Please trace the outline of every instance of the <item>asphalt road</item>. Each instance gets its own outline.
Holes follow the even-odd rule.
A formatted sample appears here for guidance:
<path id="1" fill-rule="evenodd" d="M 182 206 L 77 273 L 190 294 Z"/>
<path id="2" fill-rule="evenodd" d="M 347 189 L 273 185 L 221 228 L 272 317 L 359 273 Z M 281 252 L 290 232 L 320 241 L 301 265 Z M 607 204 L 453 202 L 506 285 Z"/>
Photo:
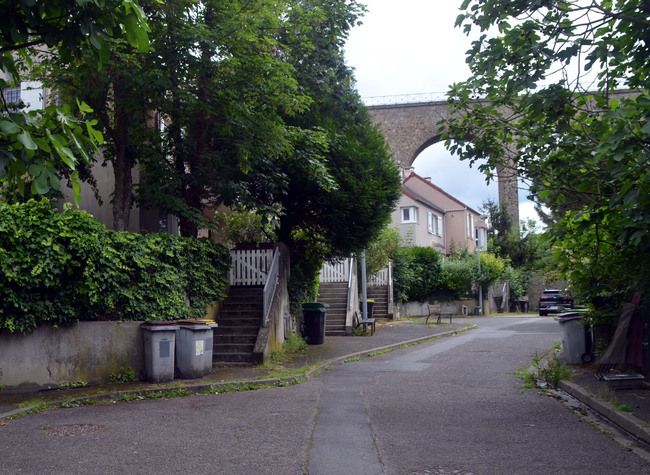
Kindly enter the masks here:
<path id="1" fill-rule="evenodd" d="M 553 319 L 480 319 L 478 329 L 463 334 L 337 366 L 310 381 L 294 386 L 240 393 L 195 396 L 165 400 L 148 400 L 50 411 L 15 419 L 0 427 L 0 473 L 187 473 L 199 471 L 218 474 L 426 474 L 451 473 L 470 474 L 569 473 L 592 474 L 609 473 L 632 474 L 650 473 L 650 465 L 557 400 L 536 389 L 521 389 L 522 382 L 511 373 L 528 365 L 560 339 L 559 329 Z"/>

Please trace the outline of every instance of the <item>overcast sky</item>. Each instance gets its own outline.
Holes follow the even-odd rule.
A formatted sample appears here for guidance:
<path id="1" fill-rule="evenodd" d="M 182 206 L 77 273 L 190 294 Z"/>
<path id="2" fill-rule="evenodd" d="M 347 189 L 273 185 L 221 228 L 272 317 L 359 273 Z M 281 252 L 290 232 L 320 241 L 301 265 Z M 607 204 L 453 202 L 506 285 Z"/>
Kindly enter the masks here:
<path id="1" fill-rule="evenodd" d="M 462 0 L 361 0 L 368 8 L 362 24 L 351 31 L 346 47 L 346 56 L 349 67 L 354 68 L 358 91 L 363 98 L 409 94 L 434 93 L 442 100 L 450 84 L 467 79 L 469 75 L 465 52 L 471 47 L 471 39 L 454 26 Z M 496 181 L 487 186 L 483 175 L 476 169 L 452 155 L 440 143 L 427 148 L 414 162 L 416 174 L 432 178 L 432 182 L 477 211 L 487 199 L 499 201 Z M 527 202 L 524 192 L 520 191 L 520 218 L 537 217 L 531 203 Z"/>

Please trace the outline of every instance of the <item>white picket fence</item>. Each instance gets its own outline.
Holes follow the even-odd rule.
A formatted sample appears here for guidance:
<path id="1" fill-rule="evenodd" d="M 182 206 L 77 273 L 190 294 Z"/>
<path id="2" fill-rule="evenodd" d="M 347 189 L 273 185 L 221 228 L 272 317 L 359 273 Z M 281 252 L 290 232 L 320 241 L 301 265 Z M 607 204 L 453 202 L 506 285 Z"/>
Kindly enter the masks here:
<path id="1" fill-rule="evenodd" d="M 231 250 L 230 285 L 243 285 L 247 286 L 264 285 L 273 262 L 273 249 L 255 249 L 251 250 Z"/>
<path id="2" fill-rule="evenodd" d="M 372 275 L 368 277 L 367 286 L 389 286 L 389 271 L 387 267 Z"/>
<path id="3" fill-rule="evenodd" d="M 348 282 L 350 271 L 350 266 L 354 259 L 346 259 L 344 260 L 329 262 L 325 262 L 321 268 L 319 276 L 321 283 L 342 282 Z"/>

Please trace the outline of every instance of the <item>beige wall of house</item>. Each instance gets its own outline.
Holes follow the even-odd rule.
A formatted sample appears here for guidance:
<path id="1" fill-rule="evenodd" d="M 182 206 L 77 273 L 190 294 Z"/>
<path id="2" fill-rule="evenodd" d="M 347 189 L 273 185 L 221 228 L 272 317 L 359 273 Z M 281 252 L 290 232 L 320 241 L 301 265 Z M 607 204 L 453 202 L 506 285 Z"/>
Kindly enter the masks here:
<path id="1" fill-rule="evenodd" d="M 105 166 L 100 165 L 104 158 L 99 157 L 97 162 L 92 165 L 91 172 L 97 182 L 97 186 L 102 203 L 98 201 L 91 186 L 86 183 L 82 183 L 80 208 L 86 211 L 96 219 L 107 227 L 112 229 L 113 221 L 113 210 L 111 202 L 111 195 L 114 189 L 115 181 L 112 163 L 109 163 Z M 130 212 L 128 231 L 137 232 L 141 232 L 141 219 L 139 207 L 133 207 Z M 65 197 L 58 204 L 59 208 L 63 206 L 63 203 L 68 202 L 74 205 L 74 201 L 72 189 L 63 182 L 61 184 L 61 191 Z M 135 167 L 132 171 L 133 183 L 139 183 L 139 172 Z"/>
<path id="2" fill-rule="evenodd" d="M 486 247 L 487 225 L 485 221 L 479 218 L 481 214 L 463 203 L 432 183 L 430 179 L 421 177 L 414 172 L 412 167 L 403 168 L 404 189 L 413 191 L 444 212 L 439 213 L 443 218 L 443 235 L 438 242 L 422 238 L 415 242 L 415 236 L 425 236 L 416 229 L 422 227 L 427 234 L 426 212 L 423 220 L 420 216 L 418 225 L 412 224 L 415 245 L 432 246 L 448 255 L 454 249 L 466 249 L 470 252 L 474 252 L 477 246 L 476 235 L 476 227 L 480 229 L 482 249 Z M 406 196 L 404 190 L 398 210 L 393 215 L 393 224 L 397 226 L 400 232 L 407 230 L 407 225 L 403 224 L 400 210 L 405 206 L 416 206 L 423 207 L 423 203 Z M 419 226 L 424 222 L 424 226 Z"/>
<path id="3" fill-rule="evenodd" d="M 431 247 L 444 254 L 445 252 L 445 245 L 444 214 L 437 210 L 403 193 L 398 203 L 397 207 L 392 214 L 392 222 L 394 227 L 399 230 L 400 234 L 405 241 L 414 246 Z"/>

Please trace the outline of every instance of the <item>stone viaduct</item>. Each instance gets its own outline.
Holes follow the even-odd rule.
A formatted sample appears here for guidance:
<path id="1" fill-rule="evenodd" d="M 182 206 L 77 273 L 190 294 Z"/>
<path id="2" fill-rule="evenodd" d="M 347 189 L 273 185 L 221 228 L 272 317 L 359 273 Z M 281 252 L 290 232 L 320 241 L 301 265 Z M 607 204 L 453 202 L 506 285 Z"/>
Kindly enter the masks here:
<path id="1" fill-rule="evenodd" d="M 404 166 L 411 166 L 420 153 L 429 146 L 441 141 L 438 124 L 441 120 L 450 118 L 450 111 L 446 101 L 435 100 L 428 94 L 417 94 L 408 96 L 389 96 L 385 98 L 380 98 L 392 103 L 387 105 L 378 105 L 368 104 L 368 108 L 374 120 L 382 132 L 396 161 Z M 512 167 L 497 168 L 499 205 L 503 206 L 518 227 L 519 223 L 518 187 L 516 170 Z M 609 98 L 618 100 L 631 98 L 639 95 L 638 91 L 630 90 L 617 90 L 609 93 Z M 597 110 L 598 106 L 591 100 L 586 106 Z M 406 97 L 406 103 L 395 103 Z"/>
<path id="2" fill-rule="evenodd" d="M 383 105 L 369 105 L 368 108 L 375 122 L 379 127 L 386 140 L 395 161 L 404 166 L 411 166 L 419 154 L 429 146 L 441 141 L 441 135 L 438 131 L 440 121 L 449 118 L 450 113 L 447 101 L 432 101 L 412 103 Z M 498 184 L 499 205 L 504 206 L 515 224 L 519 222 L 518 187 L 516 172 L 509 168 L 501 168 L 497 170 Z"/>

